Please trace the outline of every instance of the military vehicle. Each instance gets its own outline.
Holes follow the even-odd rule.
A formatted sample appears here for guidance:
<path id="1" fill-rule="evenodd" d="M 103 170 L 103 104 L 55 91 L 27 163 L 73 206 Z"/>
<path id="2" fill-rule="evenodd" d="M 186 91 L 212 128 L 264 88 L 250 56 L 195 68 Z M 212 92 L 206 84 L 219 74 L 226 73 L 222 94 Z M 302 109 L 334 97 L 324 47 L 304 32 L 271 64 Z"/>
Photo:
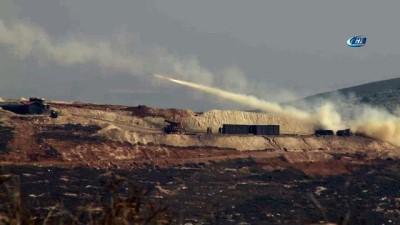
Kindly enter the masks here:
<path id="1" fill-rule="evenodd" d="M 28 101 L 12 102 L 2 102 L 0 103 L 0 107 L 5 110 L 24 115 L 38 115 L 48 113 L 50 113 L 50 107 L 43 98 L 31 97 Z"/>
<path id="2" fill-rule="evenodd" d="M 186 129 L 184 128 L 182 123 L 180 122 L 176 122 L 168 120 L 165 120 L 166 124 L 167 123 L 169 124 L 165 127 L 164 128 L 164 132 L 168 134 L 175 133 L 181 134 L 186 133 Z"/>

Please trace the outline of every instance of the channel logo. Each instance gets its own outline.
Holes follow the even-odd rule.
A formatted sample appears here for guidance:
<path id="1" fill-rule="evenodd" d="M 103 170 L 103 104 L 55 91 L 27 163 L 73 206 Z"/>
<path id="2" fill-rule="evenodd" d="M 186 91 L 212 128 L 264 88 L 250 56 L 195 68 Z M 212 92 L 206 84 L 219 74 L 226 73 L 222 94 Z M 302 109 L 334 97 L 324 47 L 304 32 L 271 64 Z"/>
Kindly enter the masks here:
<path id="1" fill-rule="evenodd" d="M 366 44 L 367 38 L 366 37 L 361 35 L 356 35 L 358 36 L 355 36 L 347 40 L 347 45 L 350 47 L 361 47 L 365 45 Z"/>

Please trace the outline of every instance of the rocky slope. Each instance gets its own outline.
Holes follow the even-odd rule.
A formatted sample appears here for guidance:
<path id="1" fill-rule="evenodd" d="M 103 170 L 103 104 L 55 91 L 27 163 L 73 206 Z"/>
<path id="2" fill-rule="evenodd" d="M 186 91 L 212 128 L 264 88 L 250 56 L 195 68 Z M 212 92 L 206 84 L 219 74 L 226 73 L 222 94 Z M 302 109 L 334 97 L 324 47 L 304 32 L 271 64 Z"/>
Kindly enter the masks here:
<path id="1" fill-rule="evenodd" d="M 313 128 L 309 125 L 294 122 L 289 118 L 270 114 L 233 111 L 214 110 L 203 113 L 196 113 L 186 110 L 145 109 L 152 113 L 136 115 L 137 111 L 121 106 L 98 105 L 75 103 L 54 103 L 51 105 L 61 113 L 57 119 L 53 119 L 48 116 L 24 116 L 0 110 L 0 149 L 0 161 L 4 163 L 27 163 L 37 165 L 56 165 L 75 166 L 79 165 L 103 168 L 107 167 L 130 168 L 141 165 L 154 164 L 159 166 L 185 163 L 217 161 L 229 158 L 254 157 L 266 158 L 283 156 L 288 157 L 292 160 L 305 158 L 312 161 L 316 153 L 326 159 L 333 159 L 332 154 L 342 154 L 362 152 L 373 158 L 400 158 L 399 148 L 387 143 L 359 136 L 349 137 L 316 137 L 310 134 Z M 211 126 L 215 132 L 224 123 L 249 124 L 279 124 L 284 135 L 277 136 L 230 135 L 216 134 L 206 134 L 206 128 Z M 166 134 L 161 131 L 166 124 L 163 120 L 170 119 L 170 115 L 180 115 L 171 119 L 182 121 L 189 131 L 189 134 Z M 287 155 L 291 153 L 299 156 Z"/>

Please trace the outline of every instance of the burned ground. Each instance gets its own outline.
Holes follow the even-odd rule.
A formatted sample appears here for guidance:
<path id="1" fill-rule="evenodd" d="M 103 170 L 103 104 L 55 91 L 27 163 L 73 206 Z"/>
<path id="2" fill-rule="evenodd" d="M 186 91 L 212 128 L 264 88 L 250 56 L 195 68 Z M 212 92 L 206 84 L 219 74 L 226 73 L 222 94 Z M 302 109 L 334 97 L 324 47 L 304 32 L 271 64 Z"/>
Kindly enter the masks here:
<path id="1" fill-rule="evenodd" d="M 14 130 L 12 127 L 8 126 L 7 126 L 0 124 L 0 154 L 4 154 L 8 153 L 10 149 L 9 150 L 8 145 L 7 147 L 9 141 L 13 139 L 14 135 Z"/>
<path id="2" fill-rule="evenodd" d="M 266 170 L 255 160 L 251 158 L 225 161 L 211 164 L 189 164 L 165 169 L 153 167 L 131 170 L 120 170 L 110 171 L 81 168 L 65 169 L 50 167 L 3 167 L 3 173 L 11 173 L 20 177 L 21 189 L 25 205 L 34 213 L 46 214 L 46 207 L 62 202 L 67 209 L 74 211 L 78 205 L 84 205 L 104 199 L 111 195 L 107 179 L 112 174 L 121 178 L 131 181 L 144 190 L 149 190 L 149 196 L 160 205 L 166 205 L 174 225 L 189 221 L 193 224 L 236 224 L 243 222 L 250 224 L 302 224 L 317 223 L 322 220 L 336 222 L 347 220 L 347 224 L 398 224 L 400 216 L 400 162 L 390 160 L 380 161 L 370 165 L 357 166 L 352 173 L 326 177 L 307 175 L 296 169 L 291 168 L 280 170 Z M 130 187 L 121 184 L 117 189 L 121 195 L 126 195 Z"/>

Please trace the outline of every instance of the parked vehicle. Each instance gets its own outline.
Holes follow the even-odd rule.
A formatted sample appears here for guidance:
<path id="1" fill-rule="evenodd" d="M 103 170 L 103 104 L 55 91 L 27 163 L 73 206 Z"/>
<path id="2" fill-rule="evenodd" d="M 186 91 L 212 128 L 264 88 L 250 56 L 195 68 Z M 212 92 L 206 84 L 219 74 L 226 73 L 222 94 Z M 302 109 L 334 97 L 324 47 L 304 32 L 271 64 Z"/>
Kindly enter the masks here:
<path id="1" fill-rule="evenodd" d="M 221 133 L 224 134 L 245 134 L 264 135 L 279 135 L 280 133 L 280 126 L 278 125 L 249 125 L 229 124 L 223 124 L 222 128 L 220 128 Z"/>
<path id="2" fill-rule="evenodd" d="M 353 134 L 350 129 L 345 129 L 343 130 L 338 130 L 336 133 L 337 136 L 352 136 Z"/>
<path id="3" fill-rule="evenodd" d="M 320 136 L 329 136 L 334 135 L 334 134 L 333 130 L 331 130 L 317 129 L 319 130 L 315 130 L 315 136 L 319 137 Z"/>

